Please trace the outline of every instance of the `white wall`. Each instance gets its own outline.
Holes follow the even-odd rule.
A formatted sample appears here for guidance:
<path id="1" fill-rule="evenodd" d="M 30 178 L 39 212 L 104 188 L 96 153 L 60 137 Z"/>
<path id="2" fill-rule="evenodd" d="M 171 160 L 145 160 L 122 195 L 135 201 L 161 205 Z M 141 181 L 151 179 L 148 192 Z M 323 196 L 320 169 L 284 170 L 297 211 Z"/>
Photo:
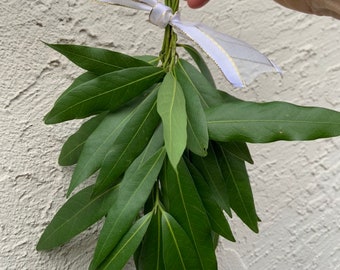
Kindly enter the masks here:
<path id="1" fill-rule="evenodd" d="M 46 253 L 35 252 L 35 246 L 42 231 L 65 200 L 65 193 L 73 168 L 61 168 L 56 162 L 63 142 L 79 125 L 79 121 L 50 126 L 43 125 L 42 119 L 57 97 L 81 71 L 64 58 L 42 44 L 41 40 L 53 43 L 71 42 L 77 44 L 110 48 L 129 54 L 157 53 L 161 43 L 161 30 L 147 23 L 145 14 L 117 7 L 97 5 L 94 1 L 78 0 L 2 0 L 0 6 L 0 145 L 1 149 L 0 164 L 0 269 L 20 270 L 25 269 L 63 269 L 77 270 L 86 269 L 93 252 L 98 230 L 97 225 L 62 248 Z M 309 270 L 313 269 L 332 270 L 340 268 L 340 138 L 312 142 L 280 142 L 269 145 L 250 145 L 256 165 L 249 166 L 258 213 L 262 219 L 259 236 L 246 229 L 236 217 L 232 224 L 238 243 L 222 242 L 218 250 L 220 269 L 283 270 L 290 269 Z M 283 78 L 274 75 L 262 76 L 248 88 L 241 90 L 231 89 L 213 65 L 219 86 L 242 98 L 260 101 L 283 100 L 305 105 L 318 105 L 340 110 L 340 21 L 300 14 L 283 9 L 272 1 L 230 0 L 213 0 L 204 10 L 192 11 L 182 5 L 183 17 L 192 20 L 199 20 L 219 30 L 245 40 L 270 56 L 285 72 Z"/>

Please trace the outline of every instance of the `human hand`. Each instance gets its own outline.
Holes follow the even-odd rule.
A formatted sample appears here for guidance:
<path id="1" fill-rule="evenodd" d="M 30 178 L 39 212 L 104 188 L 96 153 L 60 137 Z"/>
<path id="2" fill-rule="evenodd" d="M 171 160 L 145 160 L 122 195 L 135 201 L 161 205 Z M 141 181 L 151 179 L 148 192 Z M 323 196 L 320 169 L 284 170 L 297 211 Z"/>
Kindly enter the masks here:
<path id="1" fill-rule="evenodd" d="M 192 8 L 199 8 L 203 6 L 208 2 L 210 1 L 208 0 L 187 0 L 188 6 Z"/>
<path id="2" fill-rule="evenodd" d="M 284 6 L 289 8 L 306 13 L 319 15 L 322 16 L 331 16 L 335 18 L 340 19 L 340 0 L 274 0 L 278 3 Z"/>
<path id="3" fill-rule="evenodd" d="M 278 3 L 282 5 L 291 9 L 306 13 L 327 16 L 331 16 L 335 18 L 340 19 L 340 0 L 274 0 Z M 203 6 L 210 0 L 187 0 L 189 7 L 194 8 L 198 8 Z"/>

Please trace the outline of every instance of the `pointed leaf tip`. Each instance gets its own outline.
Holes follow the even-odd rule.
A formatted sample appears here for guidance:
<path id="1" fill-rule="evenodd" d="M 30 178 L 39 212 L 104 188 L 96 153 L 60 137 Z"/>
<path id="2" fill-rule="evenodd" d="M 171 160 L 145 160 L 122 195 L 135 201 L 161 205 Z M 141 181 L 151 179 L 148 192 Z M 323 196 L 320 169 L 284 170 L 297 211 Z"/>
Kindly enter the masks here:
<path id="1" fill-rule="evenodd" d="M 186 147 L 187 141 L 187 118 L 185 100 L 182 88 L 172 73 L 167 73 L 159 89 L 157 100 L 157 110 L 162 120 L 163 125 L 165 146 L 170 161 L 173 167 L 176 168 Z"/>

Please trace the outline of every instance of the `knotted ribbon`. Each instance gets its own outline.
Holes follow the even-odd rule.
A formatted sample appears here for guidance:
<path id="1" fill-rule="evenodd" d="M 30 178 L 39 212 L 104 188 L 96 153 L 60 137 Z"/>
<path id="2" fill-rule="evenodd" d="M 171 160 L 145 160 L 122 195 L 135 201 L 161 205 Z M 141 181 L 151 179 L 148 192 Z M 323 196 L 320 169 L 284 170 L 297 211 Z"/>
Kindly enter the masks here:
<path id="1" fill-rule="evenodd" d="M 266 72 L 277 72 L 281 73 L 280 69 L 264 55 L 245 42 L 214 30 L 200 23 L 185 22 L 181 20 L 179 12 L 173 13 L 171 8 L 154 0 L 97 0 L 97 1 L 110 4 L 122 6 L 149 12 L 149 21 L 153 24 L 165 29 L 168 24 L 174 28 L 175 32 L 189 39 L 198 45 L 216 64 L 220 69 L 228 81 L 235 87 L 243 87 L 251 82 L 260 74 Z"/>

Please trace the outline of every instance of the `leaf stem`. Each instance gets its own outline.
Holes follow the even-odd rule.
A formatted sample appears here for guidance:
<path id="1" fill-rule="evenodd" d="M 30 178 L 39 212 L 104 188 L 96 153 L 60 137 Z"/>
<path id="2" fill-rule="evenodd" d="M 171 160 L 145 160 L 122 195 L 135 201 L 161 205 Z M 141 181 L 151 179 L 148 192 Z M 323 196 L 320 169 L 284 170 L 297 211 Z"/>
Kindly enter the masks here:
<path id="1" fill-rule="evenodd" d="M 164 206 L 162 202 L 161 201 L 159 191 L 160 193 L 159 186 L 159 180 L 157 180 L 156 184 L 155 184 L 153 192 L 155 193 L 154 203 L 153 210 L 151 210 L 155 213 L 153 214 L 156 214 L 158 210 L 159 211 L 163 212 L 164 210 Z"/>
<path id="2" fill-rule="evenodd" d="M 172 69 L 175 63 L 176 59 L 176 50 L 177 36 L 175 32 L 173 30 L 172 26 L 168 25 L 165 29 L 165 33 L 164 36 L 162 49 L 160 55 L 163 67 L 167 72 Z M 172 8 L 174 14 L 177 10 L 178 12 L 179 4 L 179 0 L 165 0 L 165 4 L 171 8 Z"/>

